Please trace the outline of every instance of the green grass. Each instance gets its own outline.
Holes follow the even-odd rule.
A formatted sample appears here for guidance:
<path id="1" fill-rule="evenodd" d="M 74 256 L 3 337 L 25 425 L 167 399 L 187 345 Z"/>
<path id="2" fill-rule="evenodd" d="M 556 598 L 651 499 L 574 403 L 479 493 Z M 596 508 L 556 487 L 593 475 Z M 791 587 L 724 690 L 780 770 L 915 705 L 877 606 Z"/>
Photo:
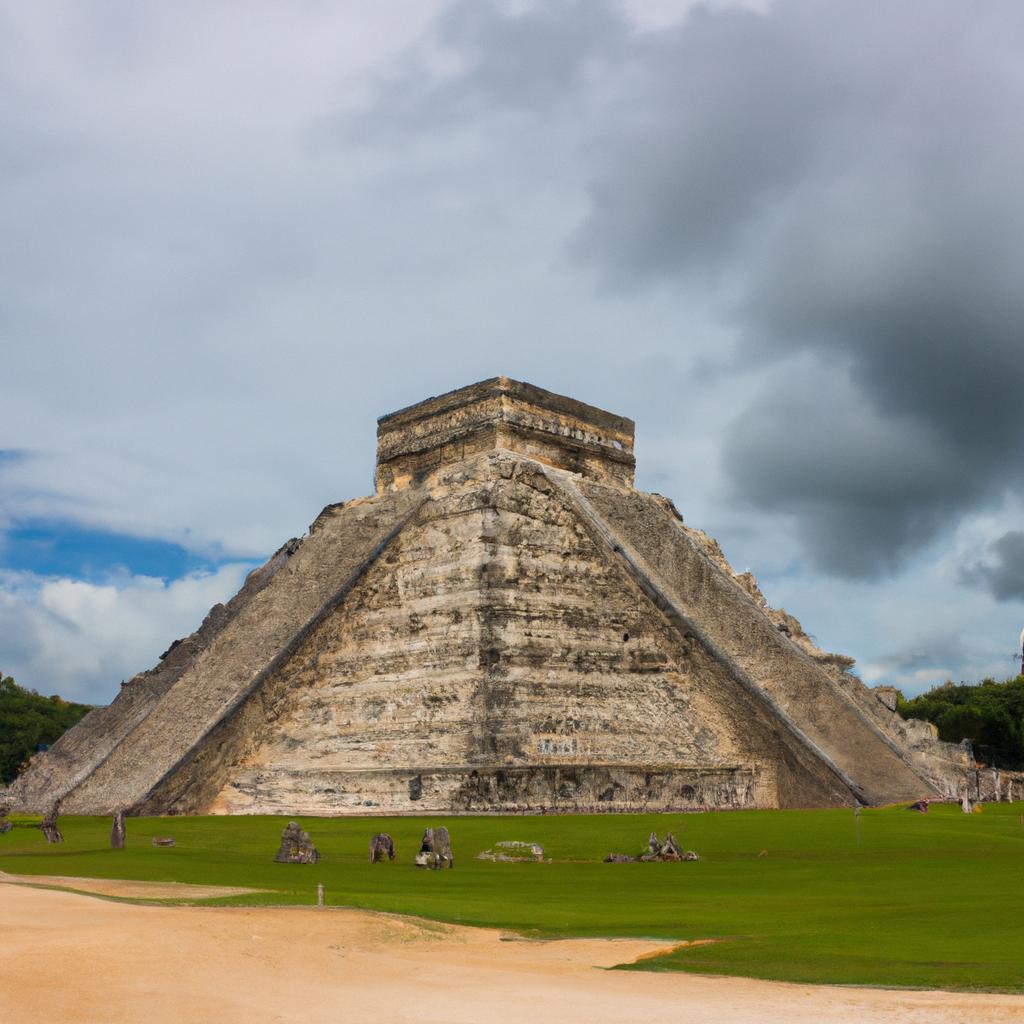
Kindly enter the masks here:
<path id="1" fill-rule="evenodd" d="M 965 817 L 956 806 L 936 806 L 925 816 L 894 808 L 861 812 L 858 844 L 852 811 L 798 811 L 649 815 L 530 817 L 301 819 L 323 856 L 316 866 L 277 865 L 272 860 L 285 819 L 268 817 L 129 819 L 127 850 L 109 849 L 109 819 L 62 817 L 65 844 L 49 848 L 37 829 L 18 827 L 0 838 L 0 870 L 16 873 L 84 876 L 256 887 L 273 891 L 217 901 L 234 904 L 313 904 L 317 882 L 324 882 L 328 903 L 412 914 L 444 921 L 499 927 L 539 936 L 645 936 L 673 940 L 720 938 L 720 943 L 688 948 L 642 964 L 644 970 L 680 970 L 806 982 L 1024 991 L 1024 805 L 987 805 L 983 814 Z M 607 852 L 640 852 L 650 831 L 674 831 L 682 846 L 699 851 L 701 862 L 674 864 L 602 864 Z M 453 871 L 423 872 L 411 866 L 424 824 L 443 824 L 450 828 L 457 867 Z M 475 860 L 475 854 L 506 838 L 541 842 L 553 863 L 502 864 Z M 397 843 L 398 861 L 374 867 L 365 862 L 369 837 L 376 830 L 390 831 Z M 174 849 L 153 848 L 149 839 L 163 833 L 177 838 Z"/>

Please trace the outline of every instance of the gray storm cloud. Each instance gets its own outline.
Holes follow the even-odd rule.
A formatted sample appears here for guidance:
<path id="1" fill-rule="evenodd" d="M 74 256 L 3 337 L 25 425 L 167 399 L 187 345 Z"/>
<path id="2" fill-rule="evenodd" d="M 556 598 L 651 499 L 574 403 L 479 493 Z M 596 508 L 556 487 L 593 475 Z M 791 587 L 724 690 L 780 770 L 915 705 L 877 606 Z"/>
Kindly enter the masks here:
<path id="1" fill-rule="evenodd" d="M 745 11 L 696 12 L 676 30 L 636 44 L 642 53 L 626 101 L 620 101 L 595 141 L 591 211 L 576 245 L 610 281 L 716 288 L 742 336 L 740 362 L 764 365 L 807 352 L 818 360 L 818 373 L 764 393 L 733 422 L 722 456 L 735 491 L 756 505 L 793 514 L 818 565 L 836 573 L 868 576 L 892 569 L 967 512 L 1024 485 L 1024 426 L 1016 398 L 1024 371 L 1024 212 L 1017 198 L 1024 162 L 1018 114 L 1024 103 L 1024 81 L 1018 73 L 1024 9 L 1015 4 L 856 4 L 782 0 L 765 16 Z"/>
<path id="2" fill-rule="evenodd" d="M 1024 372 L 1024 210 L 1017 197 L 1024 170 L 1024 139 L 1018 127 L 1024 94 L 1018 59 L 1024 39 L 1024 8 L 1006 1 L 971 7 L 953 0 L 895 5 L 876 1 L 853 5 L 835 0 L 778 0 L 761 12 L 737 6 L 694 7 L 676 24 L 657 32 L 638 31 L 613 5 L 567 2 L 510 11 L 491 5 L 456 3 L 435 26 L 434 42 L 449 58 L 449 72 L 434 79 L 407 69 L 380 89 L 374 112 L 384 124 L 429 127 L 529 114 L 545 121 L 529 140 L 568 138 L 581 161 L 588 203 L 570 247 L 575 261 L 596 270 L 601 291 L 618 296 L 653 287 L 669 290 L 731 325 L 739 344 L 726 361 L 728 378 L 795 361 L 794 375 L 739 409 L 722 449 L 722 462 L 737 499 L 792 516 L 816 565 L 835 574 L 868 577 L 889 573 L 971 511 L 1024 488 L 1024 425 L 1014 399 Z"/>
<path id="3" fill-rule="evenodd" d="M 1007 532 L 989 544 L 984 558 L 964 566 L 961 574 L 964 581 L 987 590 L 999 601 L 1019 600 L 1024 598 L 1024 531 L 1017 530 Z"/>

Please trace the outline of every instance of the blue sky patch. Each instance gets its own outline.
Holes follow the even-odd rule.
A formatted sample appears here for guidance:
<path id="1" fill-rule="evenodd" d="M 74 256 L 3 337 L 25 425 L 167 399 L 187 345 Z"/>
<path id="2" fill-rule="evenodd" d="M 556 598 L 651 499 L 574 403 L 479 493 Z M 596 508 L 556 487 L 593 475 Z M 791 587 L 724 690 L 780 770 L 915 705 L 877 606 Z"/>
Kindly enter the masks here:
<path id="1" fill-rule="evenodd" d="M 176 543 L 87 528 L 67 523 L 36 523 L 15 525 L 0 538 L 0 567 L 43 575 L 56 575 L 88 580 L 102 579 L 117 571 L 126 570 L 132 574 L 174 579 L 195 571 L 213 568 L 227 560 L 200 556 Z"/>

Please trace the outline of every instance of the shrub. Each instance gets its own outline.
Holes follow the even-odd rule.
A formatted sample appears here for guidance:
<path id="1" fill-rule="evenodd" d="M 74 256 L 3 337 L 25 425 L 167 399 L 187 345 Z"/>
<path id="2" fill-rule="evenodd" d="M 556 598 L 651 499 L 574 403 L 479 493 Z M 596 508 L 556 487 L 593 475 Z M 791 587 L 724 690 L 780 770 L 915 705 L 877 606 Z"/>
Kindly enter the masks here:
<path id="1" fill-rule="evenodd" d="M 972 741 L 978 759 L 995 767 L 1014 769 L 1024 767 L 1024 675 L 1004 682 L 987 679 L 978 684 L 955 684 L 948 682 L 910 700 L 901 700 L 897 709 L 904 718 L 924 719 L 937 725 L 941 739 L 957 744 L 966 738 Z"/>
<path id="2" fill-rule="evenodd" d="M 43 697 L 34 691 L 18 686 L 12 677 L 4 677 L 0 672 L 0 782 L 7 784 L 12 781 L 38 747 L 53 743 L 69 728 L 80 720 L 91 708 L 86 705 L 69 702 L 58 696 Z"/>

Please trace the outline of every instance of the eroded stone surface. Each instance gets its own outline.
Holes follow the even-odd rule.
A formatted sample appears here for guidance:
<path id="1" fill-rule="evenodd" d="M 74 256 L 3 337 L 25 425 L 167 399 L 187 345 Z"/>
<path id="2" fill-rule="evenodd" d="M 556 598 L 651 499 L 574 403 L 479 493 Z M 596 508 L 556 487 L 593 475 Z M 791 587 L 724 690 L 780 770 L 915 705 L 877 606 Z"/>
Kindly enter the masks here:
<path id="1" fill-rule="evenodd" d="M 286 826 L 282 833 L 279 849 L 274 858 L 275 862 L 295 864 L 312 864 L 319 861 L 319 853 L 313 843 L 309 834 L 296 821 L 291 821 Z"/>
<path id="2" fill-rule="evenodd" d="M 41 829 L 47 843 L 52 844 L 58 844 L 63 842 L 63 836 L 58 826 L 59 810 L 59 802 L 53 804 L 44 816 L 40 824 Z"/>
<path id="3" fill-rule="evenodd" d="M 416 856 L 415 861 L 416 866 L 432 869 L 453 868 L 454 862 L 448 830 L 444 826 L 425 829 L 420 849 Z"/>
<path id="4" fill-rule="evenodd" d="M 547 464 L 627 487 L 632 485 L 635 462 L 633 454 L 634 421 L 506 377 L 498 377 L 429 399 L 378 420 L 377 489 L 383 491 L 421 485 L 442 468 L 495 449 L 515 452 Z"/>
<path id="5" fill-rule="evenodd" d="M 371 839 L 369 849 L 369 863 L 380 863 L 386 860 L 394 862 L 396 855 L 394 841 L 388 833 L 377 833 Z"/>
<path id="6" fill-rule="evenodd" d="M 125 845 L 126 833 L 126 812 L 122 809 L 114 813 L 111 831 L 111 845 L 112 849 L 123 849 Z"/>

